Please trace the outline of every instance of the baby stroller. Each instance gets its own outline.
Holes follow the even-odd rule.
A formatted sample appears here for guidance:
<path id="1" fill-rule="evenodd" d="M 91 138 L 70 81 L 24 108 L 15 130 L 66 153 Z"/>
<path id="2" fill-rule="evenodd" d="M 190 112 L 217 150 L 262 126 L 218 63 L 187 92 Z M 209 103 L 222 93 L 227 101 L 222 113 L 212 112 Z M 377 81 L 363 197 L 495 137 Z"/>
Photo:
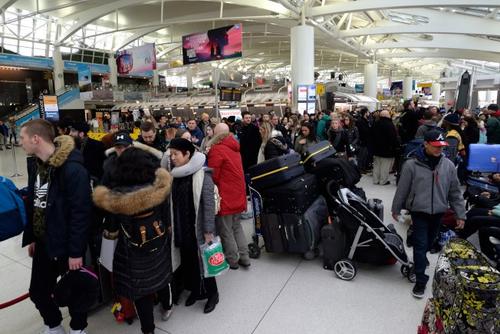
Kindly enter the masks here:
<path id="1" fill-rule="evenodd" d="M 398 234 L 392 224 L 386 226 L 376 213 L 369 209 L 367 202 L 347 188 L 340 188 L 335 181 L 330 181 L 327 186 L 329 210 L 331 215 L 340 226 L 340 231 L 345 234 L 346 246 L 343 253 L 344 257 L 335 263 L 334 270 L 339 279 L 352 280 L 356 275 L 357 269 L 353 260 L 366 263 L 377 264 L 390 264 L 401 263 L 401 273 L 411 282 L 415 282 L 413 263 L 409 260 L 404 248 L 403 239 Z"/>

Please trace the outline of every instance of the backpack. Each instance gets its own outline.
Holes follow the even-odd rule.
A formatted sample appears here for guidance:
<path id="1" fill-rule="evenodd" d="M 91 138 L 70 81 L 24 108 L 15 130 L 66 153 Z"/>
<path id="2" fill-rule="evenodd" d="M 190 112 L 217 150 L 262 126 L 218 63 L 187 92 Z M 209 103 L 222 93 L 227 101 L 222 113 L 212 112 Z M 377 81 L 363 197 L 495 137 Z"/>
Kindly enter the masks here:
<path id="1" fill-rule="evenodd" d="M 27 220 L 24 202 L 17 188 L 12 181 L 4 177 L 0 177 L 0 241 L 6 240 L 22 233 L 27 223 Z"/>

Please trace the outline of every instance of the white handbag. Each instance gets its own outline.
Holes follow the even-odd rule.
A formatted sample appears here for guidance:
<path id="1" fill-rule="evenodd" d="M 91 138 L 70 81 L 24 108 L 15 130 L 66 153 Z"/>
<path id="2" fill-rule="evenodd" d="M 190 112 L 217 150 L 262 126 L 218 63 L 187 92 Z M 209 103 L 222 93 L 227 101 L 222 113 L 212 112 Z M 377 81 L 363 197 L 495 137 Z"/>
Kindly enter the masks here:
<path id="1" fill-rule="evenodd" d="M 117 245 L 118 239 L 108 239 L 104 237 L 103 236 L 101 244 L 101 248 L 99 260 L 99 263 L 110 272 L 113 272 L 113 265 L 114 253 Z"/>

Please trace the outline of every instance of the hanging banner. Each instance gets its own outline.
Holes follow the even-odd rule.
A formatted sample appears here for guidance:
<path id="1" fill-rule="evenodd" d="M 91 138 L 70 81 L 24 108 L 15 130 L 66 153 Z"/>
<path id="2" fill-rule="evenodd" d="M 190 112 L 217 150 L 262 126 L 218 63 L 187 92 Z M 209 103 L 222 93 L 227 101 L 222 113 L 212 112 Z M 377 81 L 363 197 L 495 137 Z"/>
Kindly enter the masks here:
<path id="1" fill-rule="evenodd" d="M 150 71 L 156 70 L 156 58 L 155 43 L 149 43 L 138 47 L 126 50 L 120 51 L 116 59 L 117 66 L 117 70 L 119 74 L 133 74 L 142 73 Z"/>
<path id="2" fill-rule="evenodd" d="M 83 100 L 91 100 L 92 98 L 91 72 L 91 69 L 89 65 L 85 64 L 79 64 L 78 69 L 78 79 L 80 91 L 80 98 Z"/>

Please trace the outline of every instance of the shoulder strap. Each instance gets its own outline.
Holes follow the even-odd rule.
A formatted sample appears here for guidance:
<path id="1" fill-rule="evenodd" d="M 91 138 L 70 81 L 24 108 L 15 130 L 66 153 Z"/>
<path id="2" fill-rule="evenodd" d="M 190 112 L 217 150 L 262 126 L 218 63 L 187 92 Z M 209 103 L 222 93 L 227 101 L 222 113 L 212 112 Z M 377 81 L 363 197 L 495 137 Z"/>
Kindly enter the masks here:
<path id="1" fill-rule="evenodd" d="M 205 172 L 203 168 L 194 173 L 193 176 L 193 187 L 194 201 L 195 213 L 198 214 L 199 207 L 201 196 L 202 189 L 204 181 Z"/>

